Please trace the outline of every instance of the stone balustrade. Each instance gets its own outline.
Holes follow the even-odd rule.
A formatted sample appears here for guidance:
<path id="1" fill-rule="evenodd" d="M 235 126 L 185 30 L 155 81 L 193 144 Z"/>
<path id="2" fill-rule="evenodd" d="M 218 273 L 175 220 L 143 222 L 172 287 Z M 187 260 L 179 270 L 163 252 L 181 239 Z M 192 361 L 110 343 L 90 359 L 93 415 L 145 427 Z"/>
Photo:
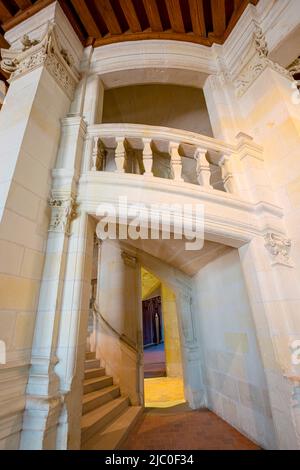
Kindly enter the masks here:
<path id="1" fill-rule="evenodd" d="M 183 182 L 197 184 L 208 189 L 219 189 L 233 193 L 232 174 L 230 162 L 237 152 L 237 146 L 228 144 L 219 140 L 206 136 L 186 131 L 162 127 L 128 124 L 102 124 L 88 127 L 88 138 L 90 153 L 86 158 L 90 161 L 86 166 L 87 171 L 105 171 L 135 174 L 150 178 L 156 177 L 172 179 L 177 182 Z"/>

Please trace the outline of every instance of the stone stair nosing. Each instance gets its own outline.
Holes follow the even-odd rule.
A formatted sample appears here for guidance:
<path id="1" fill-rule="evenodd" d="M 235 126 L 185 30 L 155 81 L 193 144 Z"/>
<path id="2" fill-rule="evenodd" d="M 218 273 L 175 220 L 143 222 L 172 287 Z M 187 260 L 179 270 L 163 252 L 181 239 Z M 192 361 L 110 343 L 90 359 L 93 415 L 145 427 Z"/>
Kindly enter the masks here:
<path id="1" fill-rule="evenodd" d="M 105 404 L 98 408 L 87 413 L 82 417 L 81 426 L 82 444 L 86 441 L 109 424 L 123 412 L 129 405 L 129 399 L 126 397 L 119 397 Z"/>
<path id="2" fill-rule="evenodd" d="M 116 450 L 120 448 L 128 436 L 129 433 L 136 423 L 141 415 L 143 410 L 142 406 L 129 406 L 120 416 L 98 433 L 97 433 L 85 442 L 83 443 L 82 448 L 84 450 Z"/>

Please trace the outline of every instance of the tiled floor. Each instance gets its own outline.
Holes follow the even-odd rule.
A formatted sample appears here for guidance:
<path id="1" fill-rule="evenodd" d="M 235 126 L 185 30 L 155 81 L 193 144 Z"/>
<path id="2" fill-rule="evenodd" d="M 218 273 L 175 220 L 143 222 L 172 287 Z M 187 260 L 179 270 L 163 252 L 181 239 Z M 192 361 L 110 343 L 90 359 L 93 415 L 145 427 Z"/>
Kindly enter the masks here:
<path id="1" fill-rule="evenodd" d="M 185 404 L 171 408 L 165 409 L 150 409 L 146 410 L 122 447 L 123 450 L 257 450 L 260 448 L 237 431 L 208 410 L 191 411 Z"/>
<path id="2" fill-rule="evenodd" d="M 185 402 L 184 395 L 184 390 L 183 379 L 174 377 L 162 377 L 160 378 L 145 379 L 144 383 L 145 405 L 147 407 L 156 407 L 163 408 L 177 405 Z"/>

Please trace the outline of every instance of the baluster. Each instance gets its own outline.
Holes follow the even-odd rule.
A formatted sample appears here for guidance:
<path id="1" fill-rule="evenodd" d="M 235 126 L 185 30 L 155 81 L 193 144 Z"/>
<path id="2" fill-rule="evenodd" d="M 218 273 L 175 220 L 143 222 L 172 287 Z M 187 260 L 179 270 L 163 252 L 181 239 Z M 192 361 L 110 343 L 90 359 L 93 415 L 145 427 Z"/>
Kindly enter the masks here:
<path id="1" fill-rule="evenodd" d="M 197 164 L 196 168 L 197 178 L 199 185 L 208 188 L 213 188 L 211 184 L 210 185 L 211 173 L 210 165 L 207 159 L 207 149 L 197 148 L 194 157 L 197 163 Z"/>
<path id="2" fill-rule="evenodd" d="M 104 171 L 106 162 L 106 158 L 107 152 L 103 143 L 100 138 L 96 137 L 94 139 L 92 157 L 93 166 L 92 167 L 92 171 Z"/>
<path id="3" fill-rule="evenodd" d="M 184 181 L 182 177 L 182 161 L 181 157 L 179 153 L 179 148 L 180 144 L 175 142 L 170 142 L 169 145 L 169 150 L 171 157 L 171 166 L 173 173 L 173 179 L 176 181 Z"/>
<path id="4" fill-rule="evenodd" d="M 97 171 L 98 149 L 98 142 L 99 138 L 98 137 L 94 137 L 93 142 L 92 160 L 92 171 Z"/>
<path id="5" fill-rule="evenodd" d="M 117 173 L 125 173 L 125 169 L 124 168 L 126 151 L 125 148 L 125 138 L 123 137 L 118 137 L 116 138 L 117 146 L 115 152 L 115 160 L 117 169 L 116 170 Z"/>
<path id="6" fill-rule="evenodd" d="M 222 173 L 222 177 L 225 190 L 229 193 L 236 193 L 236 187 L 233 174 L 232 167 L 231 157 L 227 155 L 223 155 L 218 164 L 220 166 Z"/>
<path id="7" fill-rule="evenodd" d="M 144 176 L 153 177 L 152 167 L 153 165 L 153 154 L 151 146 L 151 143 L 152 139 L 148 138 L 143 138 L 144 149 L 143 150 L 143 164 L 145 169 Z"/>

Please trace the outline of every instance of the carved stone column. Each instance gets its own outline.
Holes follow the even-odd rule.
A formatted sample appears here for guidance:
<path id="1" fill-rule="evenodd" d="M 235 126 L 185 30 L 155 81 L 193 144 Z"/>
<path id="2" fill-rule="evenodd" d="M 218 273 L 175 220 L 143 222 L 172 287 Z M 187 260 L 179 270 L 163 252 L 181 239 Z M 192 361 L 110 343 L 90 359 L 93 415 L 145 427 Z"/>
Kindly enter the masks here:
<path id="1" fill-rule="evenodd" d="M 24 282 L 26 295 L 19 296 L 20 301 L 7 309 L 8 296 L 1 296 L 4 309 L 14 311 L 17 326 L 26 311 L 26 327 L 19 328 L 19 338 L 14 351 L 8 355 L 8 390 L 16 387 L 14 371 L 17 363 L 23 366 L 22 386 L 17 383 L 19 405 L 9 394 L 6 398 L 11 403 L 9 427 L 0 437 L 8 436 L 7 445 L 21 441 L 16 431 L 11 431 L 11 424 L 16 423 L 14 430 L 25 430 L 21 440 L 23 448 L 55 448 L 56 434 L 56 421 L 61 409 L 62 399 L 59 393 L 59 380 L 54 370 L 57 363 L 55 347 L 57 337 L 60 299 L 65 259 L 64 255 L 73 212 L 75 195 L 73 182 L 69 183 L 73 178 L 69 163 L 65 165 L 64 188 L 52 193 L 51 204 L 52 216 L 49 234 L 49 214 L 48 203 L 50 192 L 49 181 L 56 161 L 61 134 L 61 123 L 68 113 L 79 77 L 71 52 L 81 54 L 80 44 L 72 30 L 65 16 L 61 15 L 57 25 L 49 24 L 38 27 L 35 19 L 24 22 L 14 30 L 28 31 L 19 49 L 2 50 L 1 68 L 10 74 L 10 86 L 0 114 L 1 147 L 0 152 L 1 179 L 0 188 L 0 212 L 1 234 L 5 234 L 5 239 L 1 237 L 1 246 L 8 251 L 10 243 L 16 251 L 22 249 L 25 255 L 17 271 L 11 273 L 10 284 L 18 297 L 18 283 Z M 25 390 L 28 381 L 28 392 L 23 424 L 20 419 L 24 410 Z M 8 324 L 5 312 L 0 320 L 0 329 Z M 34 338 L 33 355 L 31 361 L 32 339 L 36 321 L 37 327 Z M 48 10 L 53 18 L 58 7 Z M 59 35 L 65 30 L 62 47 Z M 44 35 L 36 37 L 36 31 L 42 31 Z M 0 271 L 7 272 L 5 265 Z M 29 380 L 27 374 L 31 365 Z M 25 298 L 31 299 L 29 304 Z M 44 273 L 42 282 L 43 265 Z"/>

